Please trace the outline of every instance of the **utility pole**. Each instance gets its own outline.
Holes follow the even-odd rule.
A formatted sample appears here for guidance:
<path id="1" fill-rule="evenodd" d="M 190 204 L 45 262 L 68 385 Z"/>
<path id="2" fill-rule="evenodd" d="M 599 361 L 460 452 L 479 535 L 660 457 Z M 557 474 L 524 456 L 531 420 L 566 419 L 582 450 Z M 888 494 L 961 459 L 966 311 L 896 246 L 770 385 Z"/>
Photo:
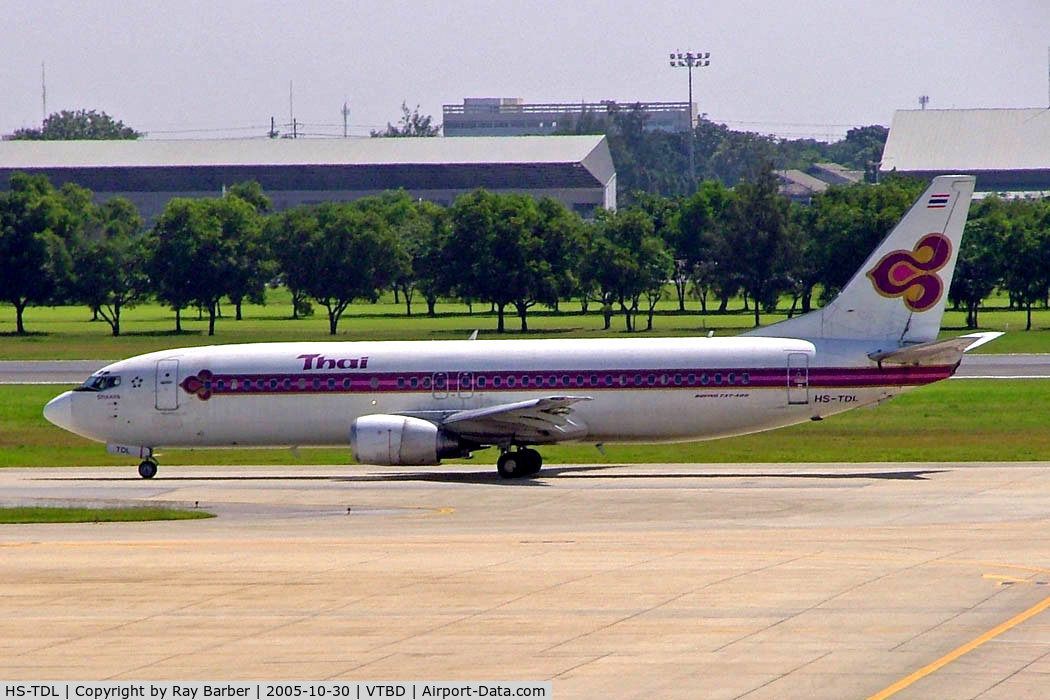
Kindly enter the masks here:
<path id="1" fill-rule="evenodd" d="M 696 185 L 695 164 L 695 124 L 693 116 L 692 79 L 691 71 L 694 67 L 699 68 L 709 66 L 710 52 L 677 52 L 670 54 L 670 64 L 671 68 L 686 67 L 688 71 L 688 91 L 689 133 L 688 141 L 689 161 L 689 174 L 695 190 Z"/>
<path id="2" fill-rule="evenodd" d="M 928 103 L 929 103 L 930 99 L 928 95 L 921 95 L 919 98 L 919 102 L 921 110 L 925 110 Z"/>
<path id="3" fill-rule="evenodd" d="M 344 98 L 344 104 L 341 111 L 343 118 L 343 138 L 348 138 L 348 119 L 350 111 L 348 105 L 348 100 Z"/>
<path id="4" fill-rule="evenodd" d="M 293 83 L 291 79 L 289 82 L 289 125 L 292 129 L 292 138 L 297 138 L 297 127 L 294 116 L 293 95 Z"/>
<path id="5" fill-rule="evenodd" d="M 47 115 L 46 89 L 45 68 L 45 64 L 42 60 L 41 67 L 41 75 L 42 97 L 42 125 L 46 121 Z"/>

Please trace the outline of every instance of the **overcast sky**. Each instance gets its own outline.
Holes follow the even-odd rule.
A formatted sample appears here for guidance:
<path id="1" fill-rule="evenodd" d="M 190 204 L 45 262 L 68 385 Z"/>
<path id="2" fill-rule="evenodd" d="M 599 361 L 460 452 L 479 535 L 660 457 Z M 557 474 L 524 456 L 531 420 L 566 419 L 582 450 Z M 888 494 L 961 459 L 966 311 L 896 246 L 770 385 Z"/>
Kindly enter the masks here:
<path id="1" fill-rule="evenodd" d="M 694 100 L 709 117 L 735 128 L 792 136 L 839 137 L 850 125 L 890 124 L 894 110 L 917 108 L 919 95 L 928 94 L 931 108 L 1048 107 L 1048 45 L 1050 41 L 1050 0 L 801 0 L 794 2 L 751 0 L 556 0 L 473 0 L 221 1 L 184 2 L 1 0 L 0 134 L 41 123 L 41 61 L 46 64 L 47 112 L 83 108 L 104 111 L 154 138 L 264 135 L 272 115 L 279 124 L 289 121 L 289 81 L 293 82 L 294 114 L 308 132 L 341 134 L 343 99 L 349 101 L 351 133 L 360 136 L 399 118 L 402 100 L 441 121 L 441 105 L 461 103 L 463 97 L 522 97 L 526 102 L 619 100 L 686 100 L 686 70 L 669 68 L 668 51 L 709 50 L 712 64 L 694 74 Z"/>

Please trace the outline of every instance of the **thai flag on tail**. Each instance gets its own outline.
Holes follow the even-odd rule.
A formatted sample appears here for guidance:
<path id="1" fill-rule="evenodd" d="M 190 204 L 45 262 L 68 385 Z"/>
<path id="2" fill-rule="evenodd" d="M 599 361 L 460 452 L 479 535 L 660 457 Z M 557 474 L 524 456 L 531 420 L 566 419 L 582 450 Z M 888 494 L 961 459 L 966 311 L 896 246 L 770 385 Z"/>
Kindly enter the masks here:
<path id="1" fill-rule="evenodd" d="M 950 193 L 945 193 L 943 194 L 932 194 L 929 199 L 927 204 L 927 208 L 945 208 L 950 198 Z"/>

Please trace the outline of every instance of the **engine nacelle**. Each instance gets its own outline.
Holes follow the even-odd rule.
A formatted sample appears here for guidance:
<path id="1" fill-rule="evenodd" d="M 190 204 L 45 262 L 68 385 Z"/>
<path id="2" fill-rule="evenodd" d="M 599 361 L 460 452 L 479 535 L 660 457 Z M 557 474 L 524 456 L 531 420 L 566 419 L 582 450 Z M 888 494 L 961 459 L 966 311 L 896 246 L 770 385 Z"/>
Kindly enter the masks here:
<path id="1" fill-rule="evenodd" d="M 359 417 L 352 422 L 350 428 L 350 443 L 353 456 L 358 462 L 381 465 L 437 465 L 442 458 L 468 457 L 472 446 L 457 438 L 447 434 L 431 422 L 418 418 L 403 416 L 376 414 Z"/>

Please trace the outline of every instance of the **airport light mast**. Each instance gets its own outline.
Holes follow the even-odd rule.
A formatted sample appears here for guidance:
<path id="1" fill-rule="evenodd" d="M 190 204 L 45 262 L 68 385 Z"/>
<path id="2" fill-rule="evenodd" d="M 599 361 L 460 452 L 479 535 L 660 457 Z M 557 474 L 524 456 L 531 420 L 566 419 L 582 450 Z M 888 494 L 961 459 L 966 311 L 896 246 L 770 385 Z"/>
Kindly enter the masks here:
<path id="1" fill-rule="evenodd" d="M 692 69 L 705 67 L 709 65 L 710 52 L 673 52 L 669 54 L 671 68 L 686 67 L 688 71 L 688 84 L 689 137 L 688 142 L 690 178 L 694 185 L 694 190 L 696 181 L 695 172 L 695 157 L 694 153 L 695 145 L 695 125 L 692 110 L 693 101 L 692 94 Z"/>

